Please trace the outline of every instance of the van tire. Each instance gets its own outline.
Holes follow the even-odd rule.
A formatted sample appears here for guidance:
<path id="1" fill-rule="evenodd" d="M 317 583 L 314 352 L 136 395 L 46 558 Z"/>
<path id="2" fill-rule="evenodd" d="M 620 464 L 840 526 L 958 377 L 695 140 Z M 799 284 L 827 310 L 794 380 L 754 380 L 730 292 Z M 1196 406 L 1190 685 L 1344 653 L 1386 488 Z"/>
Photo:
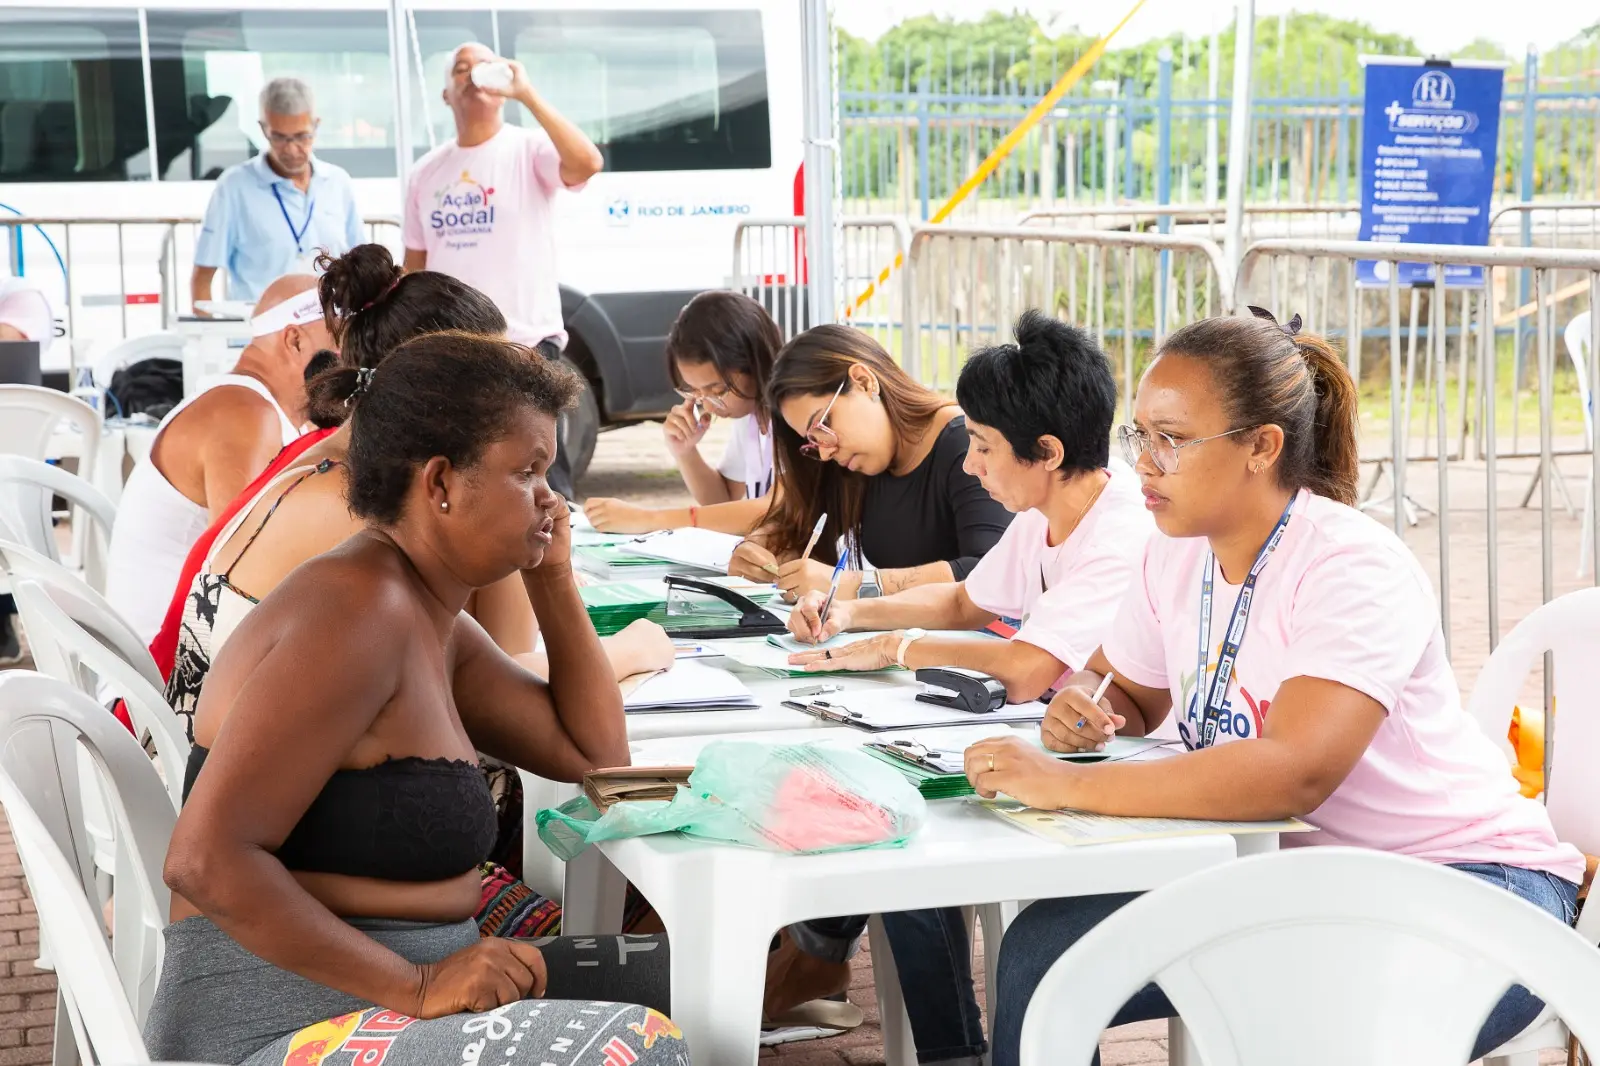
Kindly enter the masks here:
<path id="1" fill-rule="evenodd" d="M 562 414 L 559 424 L 560 437 L 559 446 L 567 457 L 573 483 L 576 487 L 591 463 L 596 446 L 600 424 L 600 412 L 594 385 L 568 357 L 562 356 L 560 363 L 577 374 L 585 382 L 575 406 Z"/>

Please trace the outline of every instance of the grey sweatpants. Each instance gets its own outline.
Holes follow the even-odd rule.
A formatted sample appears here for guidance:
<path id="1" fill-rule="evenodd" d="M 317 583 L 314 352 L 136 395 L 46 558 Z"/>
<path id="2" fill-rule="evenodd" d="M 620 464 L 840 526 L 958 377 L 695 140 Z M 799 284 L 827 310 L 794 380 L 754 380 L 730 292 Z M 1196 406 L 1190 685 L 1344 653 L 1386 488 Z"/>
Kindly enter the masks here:
<path id="1" fill-rule="evenodd" d="M 161 978 L 145 1027 L 145 1042 L 153 1060 L 280 1066 L 423 1066 L 455 1062 L 577 1066 L 689 1066 L 689 1053 L 680 1031 L 666 1018 L 669 962 L 665 939 L 653 936 L 560 937 L 534 941 L 543 951 L 549 977 L 547 999 L 520 1001 L 490 1012 L 418 1021 L 275 967 L 242 948 L 209 920 L 196 916 L 171 925 L 165 931 L 166 954 Z M 480 936 L 473 922 L 441 924 L 356 919 L 349 923 L 414 963 L 435 962 L 477 941 Z"/>

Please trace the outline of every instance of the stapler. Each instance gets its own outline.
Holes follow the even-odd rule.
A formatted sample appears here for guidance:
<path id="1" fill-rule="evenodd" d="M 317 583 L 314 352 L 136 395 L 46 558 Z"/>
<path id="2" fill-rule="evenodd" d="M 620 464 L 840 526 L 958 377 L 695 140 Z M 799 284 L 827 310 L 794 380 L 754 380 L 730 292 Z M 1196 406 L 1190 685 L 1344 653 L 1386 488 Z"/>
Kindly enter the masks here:
<path id="1" fill-rule="evenodd" d="M 932 667 L 917 670 L 914 677 L 927 688 L 915 697 L 919 701 L 959 709 L 974 713 L 989 713 L 999 709 L 1005 704 L 1006 692 L 1004 684 L 992 676 L 973 670 L 954 667 Z"/>

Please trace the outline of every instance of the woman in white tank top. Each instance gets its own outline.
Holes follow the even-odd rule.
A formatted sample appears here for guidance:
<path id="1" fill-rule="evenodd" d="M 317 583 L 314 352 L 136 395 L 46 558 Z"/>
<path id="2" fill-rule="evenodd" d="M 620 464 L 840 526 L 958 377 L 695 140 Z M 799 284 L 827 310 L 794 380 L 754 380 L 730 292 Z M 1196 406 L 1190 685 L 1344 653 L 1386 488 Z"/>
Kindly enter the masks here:
<path id="1" fill-rule="evenodd" d="M 209 508 L 190 499 L 176 488 L 148 456 L 136 466 L 125 485 L 109 551 L 106 594 L 109 601 L 123 616 L 146 643 L 154 639 L 190 548 L 210 524 Z M 263 381 L 241 374 L 227 374 L 173 408 L 160 423 L 156 437 L 158 443 L 166 429 L 197 400 L 219 388 L 246 388 L 268 401 L 278 418 L 282 446 L 292 443 L 301 433 Z"/>

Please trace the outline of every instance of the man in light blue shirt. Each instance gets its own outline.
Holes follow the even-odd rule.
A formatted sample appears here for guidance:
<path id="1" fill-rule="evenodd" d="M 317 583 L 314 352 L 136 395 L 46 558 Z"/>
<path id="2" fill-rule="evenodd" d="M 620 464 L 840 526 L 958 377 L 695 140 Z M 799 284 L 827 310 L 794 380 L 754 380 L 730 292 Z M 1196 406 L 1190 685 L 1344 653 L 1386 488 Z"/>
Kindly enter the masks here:
<path id="1" fill-rule="evenodd" d="M 267 152 L 225 170 L 218 178 L 195 249 L 191 294 L 195 304 L 212 299 L 212 281 L 218 269 L 227 269 L 229 300 L 255 302 L 269 283 L 288 273 L 313 273 L 312 262 L 321 251 L 337 256 L 366 240 L 349 173 L 312 155 L 317 125 L 310 88 L 296 78 L 279 78 L 269 81 L 260 94 L 260 126 L 270 145 Z"/>

